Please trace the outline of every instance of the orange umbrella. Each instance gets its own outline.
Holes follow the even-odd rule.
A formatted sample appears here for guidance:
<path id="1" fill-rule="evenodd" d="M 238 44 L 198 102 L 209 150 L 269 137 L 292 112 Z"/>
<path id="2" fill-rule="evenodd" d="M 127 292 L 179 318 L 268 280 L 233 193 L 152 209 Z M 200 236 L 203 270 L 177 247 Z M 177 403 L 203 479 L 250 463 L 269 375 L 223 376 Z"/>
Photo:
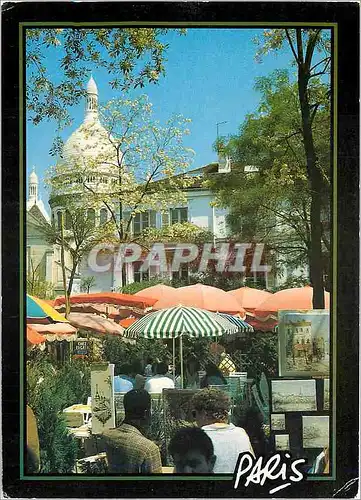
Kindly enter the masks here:
<path id="1" fill-rule="evenodd" d="M 136 321 L 137 321 L 137 318 L 133 317 L 128 317 L 130 318 L 125 318 L 119 321 L 119 323 L 123 328 L 127 328 L 131 325 Z"/>
<path id="2" fill-rule="evenodd" d="M 156 301 L 156 299 L 146 298 L 139 298 L 134 295 L 110 292 L 99 292 L 101 293 L 86 294 L 82 294 L 74 295 L 70 297 L 70 303 L 73 304 L 89 303 L 104 304 L 111 304 L 119 306 L 129 306 L 136 307 L 142 309 L 152 306 Z M 65 297 L 59 297 L 55 299 L 55 305 L 53 306 L 57 307 L 65 304 Z"/>
<path id="3" fill-rule="evenodd" d="M 172 293 L 176 291 L 176 289 L 170 286 L 169 286 L 162 284 L 159 284 L 152 286 L 142 290 L 134 294 L 136 296 L 140 298 L 144 297 L 145 298 L 150 298 L 159 300 L 165 297 L 169 297 Z"/>
<path id="4" fill-rule="evenodd" d="M 254 310 L 268 298 L 272 296 L 272 294 L 266 291 L 248 287 L 242 287 L 237 289 L 229 291 L 228 294 L 233 295 L 237 299 L 240 304 L 246 311 L 247 315 L 254 316 Z"/>
<path id="5" fill-rule="evenodd" d="M 104 334 L 123 335 L 124 328 L 113 321 L 109 319 L 94 314 L 80 313 L 70 313 L 68 318 L 70 323 L 78 328 L 92 331 Z"/>
<path id="6" fill-rule="evenodd" d="M 246 312 L 235 297 L 222 290 L 215 287 L 199 284 L 177 288 L 170 296 L 166 296 L 159 300 L 153 307 L 155 309 L 161 309 L 168 308 L 180 305 L 204 309 L 215 312 L 223 312 L 231 314 L 240 314 L 243 320 L 245 318 Z"/>
<path id="7" fill-rule="evenodd" d="M 313 296 L 313 289 L 310 285 L 305 287 L 286 289 L 273 294 L 255 309 L 254 314 L 256 319 L 264 322 L 270 320 L 277 321 L 277 314 L 279 310 L 312 310 L 313 306 L 312 302 Z M 325 303 L 325 309 L 329 309 L 330 293 L 325 291 L 324 293 Z"/>
<path id="8" fill-rule="evenodd" d="M 36 331 L 33 327 L 34 326 L 27 325 L 26 332 L 27 341 L 27 345 L 35 345 L 43 343 L 46 341 L 46 338 Z"/>

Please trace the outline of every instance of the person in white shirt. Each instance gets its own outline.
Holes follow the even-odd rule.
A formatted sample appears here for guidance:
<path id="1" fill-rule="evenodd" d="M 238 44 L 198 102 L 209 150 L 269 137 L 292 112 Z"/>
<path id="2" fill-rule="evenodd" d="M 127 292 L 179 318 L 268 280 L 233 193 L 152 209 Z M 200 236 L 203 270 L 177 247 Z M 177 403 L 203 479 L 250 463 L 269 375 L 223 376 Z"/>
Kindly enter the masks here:
<path id="1" fill-rule="evenodd" d="M 152 393 L 161 394 L 164 388 L 174 388 L 174 381 L 170 378 L 166 376 L 168 369 L 168 365 L 165 363 L 158 363 L 156 367 L 156 375 L 147 380 L 145 384 L 145 389 L 148 393 Z"/>
<path id="2" fill-rule="evenodd" d="M 214 447 L 214 455 L 217 456 L 214 468 L 214 473 L 224 473 L 233 474 L 235 470 L 239 454 L 243 452 L 248 452 L 254 456 L 254 452 L 248 435 L 244 429 L 236 426 L 232 423 L 228 424 L 228 419 L 230 407 L 230 398 L 224 391 L 217 389 L 202 389 L 195 394 L 191 401 L 194 417 L 198 426 L 202 428 L 211 439 Z"/>

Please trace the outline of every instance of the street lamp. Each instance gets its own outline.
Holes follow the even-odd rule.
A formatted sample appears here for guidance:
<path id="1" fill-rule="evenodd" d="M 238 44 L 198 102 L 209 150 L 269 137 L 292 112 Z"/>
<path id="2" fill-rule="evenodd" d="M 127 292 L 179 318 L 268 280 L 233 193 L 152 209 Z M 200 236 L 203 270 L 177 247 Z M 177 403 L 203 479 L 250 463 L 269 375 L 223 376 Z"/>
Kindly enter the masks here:
<path id="1" fill-rule="evenodd" d="M 216 123 L 217 131 L 217 141 L 219 137 L 219 127 L 220 125 L 228 123 L 227 121 L 221 121 L 223 122 L 218 122 Z"/>

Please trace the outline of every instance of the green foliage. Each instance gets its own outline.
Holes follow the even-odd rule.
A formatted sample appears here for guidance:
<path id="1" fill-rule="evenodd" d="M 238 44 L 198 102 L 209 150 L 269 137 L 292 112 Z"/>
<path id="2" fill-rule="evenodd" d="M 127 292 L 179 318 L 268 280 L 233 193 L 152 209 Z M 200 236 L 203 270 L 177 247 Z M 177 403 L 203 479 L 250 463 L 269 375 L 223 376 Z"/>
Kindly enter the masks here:
<path id="1" fill-rule="evenodd" d="M 82 402 L 90 393 L 90 372 L 84 363 L 77 362 L 64 365 L 60 370 L 56 370 L 53 365 L 41 357 L 38 361 L 33 360 L 27 363 L 27 403 L 33 410 L 37 419 L 40 446 L 41 462 L 41 473 L 71 473 L 74 467 L 77 453 L 77 444 L 72 437 L 68 435 L 65 422 L 61 413 L 64 408 L 72 404 Z"/>
<path id="2" fill-rule="evenodd" d="M 32 259 L 30 259 L 30 269 L 27 269 L 26 286 L 27 293 L 42 299 L 48 299 L 50 300 L 54 298 L 54 291 L 52 283 L 45 280 L 40 271 L 40 263 L 35 267 Z"/>
<path id="3" fill-rule="evenodd" d="M 121 365 L 125 363 L 131 363 L 137 360 L 141 362 L 141 364 L 145 366 L 146 360 L 149 356 L 153 360 L 159 359 L 161 361 L 169 362 L 171 358 L 171 353 L 165 344 L 160 340 L 154 340 L 139 338 L 134 345 L 123 342 L 120 337 L 110 337 L 110 336 L 103 341 L 104 355 L 104 359 L 110 363 L 114 363 L 116 370 Z"/>
<path id="4" fill-rule="evenodd" d="M 259 380 L 260 378 L 263 371 L 268 379 L 277 376 L 278 366 L 278 336 L 274 333 L 264 333 L 256 331 L 245 338 L 242 348 L 242 354 L 244 354 L 249 363 L 247 369 L 248 377 Z"/>
<path id="5" fill-rule="evenodd" d="M 155 84 L 166 71 L 163 64 L 167 46 L 165 39 L 168 29 L 162 28 L 121 28 L 98 28 L 94 29 L 74 28 L 26 28 L 27 104 L 30 119 L 35 125 L 45 119 L 49 120 L 54 119 L 61 125 L 71 124 L 68 108 L 77 104 L 84 94 L 84 77 L 89 78 L 92 70 L 106 71 L 109 76 L 109 84 L 112 88 L 126 90 L 130 88 L 142 87 L 147 83 Z M 56 66 L 51 74 L 46 65 L 46 57 L 51 57 Z M 184 33 L 185 29 L 176 29 L 180 33 Z M 56 74 L 56 81 L 51 77 Z"/>
<path id="6" fill-rule="evenodd" d="M 89 276 L 81 279 L 80 290 L 83 292 L 90 293 L 90 289 L 95 286 L 96 281 L 94 276 Z"/>
<path id="7" fill-rule="evenodd" d="M 136 282 L 131 283 L 119 288 L 118 291 L 122 293 L 129 294 L 134 294 L 149 287 L 154 286 L 158 284 L 164 284 L 170 286 L 171 286 L 172 282 L 168 279 L 157 278 L 153 278 L 148 281 Z"/>
<path id="8" fill-rule="evenodd" d="M 243 241 L 255 241 L 265 243 L 270 252 L 277 255 L 278 262 L 297 267 L 308 263 L 311 244 L 310 208 L 311 198 L 301 126 L 301 117 L 297 85 L 290 80 L 287 71 L 283 70 L 257 80 L 256 88 L 261 94 L 261 101 L 257 111 L 248 115 L 241 126 L 238 134 L 230 137 L 225 147 L 226 153 L 233 158 L 232 171 L 228 174 L 210 174 L 204 184 L 216 193 L 218 205 L 229 208 L 228 222 L 235 237 Z M 329 139 L 330 109 L 327 85 L 314 78 L 309 89 L 310 100 L 318 108 L 312 126 L 318 157 L 318 163 L 325 179 L 322 204 L 325 213 L 329 213 L 329 195 L 328 191 L 330 164 L 329 154 L 330 148 Z M 244 166 L 256 166 L 253 172 L 247 170 Z M 327 235 L 324 233 L 325 245 L 327 245 Z"/>
<path id="9" fill-rule="evenodd" d="M 273 293 L 277 292 L 281 290 L 292 288 L 302 287 L 306 285 L 309 285 L 309 279 L 303 277 L 299 277 L 289 276 L 280 286 L 272 288 L 270 291 Z"/>

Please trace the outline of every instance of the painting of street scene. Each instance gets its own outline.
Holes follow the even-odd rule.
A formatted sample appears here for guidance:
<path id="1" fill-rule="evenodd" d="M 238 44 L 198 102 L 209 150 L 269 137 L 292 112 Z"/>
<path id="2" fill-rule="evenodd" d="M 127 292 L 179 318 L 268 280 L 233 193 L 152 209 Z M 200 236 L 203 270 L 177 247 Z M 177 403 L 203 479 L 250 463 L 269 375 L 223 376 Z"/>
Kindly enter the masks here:
<path id="1" fill-rule="evenodd" d="M 315 380 L 271 380 L 272 392 L 272 411 L 277 412 L 306 411 L 313 411 L 317 409 L 316 402 L 316 385 Z"/>
<path id="2" fill-rule="evenodd" d="M 283 414 L 271 414 L 271 428 L 273 431 L 278 430 L 285 430 L 285 415 Z"/>
<path id="3" fill-rule="evenodd" d="M 324 379 L 324 401 L 323 406 L 324 410 L 329 410 L 330 406 L 329 389 L 329 379 Z"/>
<path id="4" fill-rule="evenodd" d="M 282 451 L 282 450 L 286 451 L 290 449 L 289 440 L 289 435 L 287 434 L 278 434 L 280 435 L 275 435 L 275 449 L 278 450 Z"/>
<path id="5" fill-rule="evenodd" d="M 329 315 L 329 311 L 323 310 L 315 310 L 311 311 L 279 311 L 279 318 L 280 361 L 280 376 L 321 375 L 329 375 L 330 338 Z"/>
<path id="6" fill-rule="evenodd" d="M 329 416 L 302 416 L 303 438 L 303 448 L 323 448 L 329 446 Z"/>

